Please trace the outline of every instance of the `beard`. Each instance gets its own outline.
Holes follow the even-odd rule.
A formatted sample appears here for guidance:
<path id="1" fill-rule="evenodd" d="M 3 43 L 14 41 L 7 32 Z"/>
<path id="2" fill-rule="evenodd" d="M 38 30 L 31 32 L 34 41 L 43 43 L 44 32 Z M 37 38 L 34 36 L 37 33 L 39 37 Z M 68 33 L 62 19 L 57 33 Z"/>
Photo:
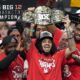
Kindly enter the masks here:
<path id="1" fill-rule="evenodd" d="M 42 45 L 41 48 L 41 53 L 47 56 L 50 55 L 56 54 L 55 53 L 57 50 L 57 48 L 53 45 L 51 49 L 49 50 L 51 51 L 46 52 L 42 49 Z"/>
<path id="2" fill-rule="evenodd" d="M 13 52 L 15 50 L 5 50 L 6 55 L 7 55 Z"/>
<path id="3" fill-rule="evenodd" d="M 47 52 L 46 53 L 43 49 L 42 52 L 42 53 L 47 56 L 50 55 L 51 51 Z"/>
<path id="4" fill-rule="evenodd" d="M 7 55 L 12 51 L 5 50 L 6 55 Z"/>

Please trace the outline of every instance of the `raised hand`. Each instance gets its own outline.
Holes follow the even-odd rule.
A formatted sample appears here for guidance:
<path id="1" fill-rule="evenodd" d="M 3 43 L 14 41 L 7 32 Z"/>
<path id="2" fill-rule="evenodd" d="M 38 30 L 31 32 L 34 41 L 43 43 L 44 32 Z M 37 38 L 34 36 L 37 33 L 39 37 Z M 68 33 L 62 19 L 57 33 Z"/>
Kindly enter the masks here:
<path id="1" fill-rule="evenodd" d="M 65 15 L 67 16 L 63 17 L 62 22 L 64 23 L 64 27 L 67 28 L 70 26 L 71 20 L 69 19 L 69 15 Z"/>

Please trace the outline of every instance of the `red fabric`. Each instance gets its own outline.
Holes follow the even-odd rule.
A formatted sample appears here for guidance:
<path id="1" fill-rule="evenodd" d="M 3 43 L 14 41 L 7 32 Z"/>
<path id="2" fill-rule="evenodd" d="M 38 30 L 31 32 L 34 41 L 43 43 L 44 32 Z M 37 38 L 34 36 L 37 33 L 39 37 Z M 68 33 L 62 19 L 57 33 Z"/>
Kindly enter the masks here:
<path id="1" fill-rule="evenodd" d="M 7 70 L 0 72 L 0 80 L 18 80 L 22 80 L 22 75 L 21 77 L 23 70 L 23 61 L 21 57 L 19 55 L 11 64 Z M 4 59 L 6 57 L 5 53 L 0 53 L 0 61 Z M 3 64 L 3 66 L 4 66 L 4 65 Z M 14 78 L 15 78 L 16 79 L 14 79 Z"/>
<path id="2" fill-rule="evenodd" d="M 57 53 L 53 55 L 55 56 L 45 56 L 42 54 L 38 53 L 37 49 L 32 48 L 28 54 L 27 55 L 29 65 L 29 69 L 28 73 L 27 80 L 62 80 L 61 71 L 61 66 L 63 61 L 64 55 L 64 51 L 57 52 Z"/>
<path id="3" fill-rule="evenodd" d="M 71 75 L 70 76 L 65 78 L 64 80 L 80 80 L 80 65 L 78 65 L 78 63 L 72 58 L 68 60 L 69 69 L 71 73 Z M 80 44 L 77 44 L 77 48 L 79 49 L 80 52 Z M 79 55 L 80 57 L 80 54 L 78 53 L 73 53 Z"/>
<path id="4" fill-rule="evenodd" d="M 53 34 L 55 46 L 56 45 L 58 48 L 59 44 L 59 43 L 63 33 L 60 29 L 57 28 L 55 32 L 55 34 Z"/>

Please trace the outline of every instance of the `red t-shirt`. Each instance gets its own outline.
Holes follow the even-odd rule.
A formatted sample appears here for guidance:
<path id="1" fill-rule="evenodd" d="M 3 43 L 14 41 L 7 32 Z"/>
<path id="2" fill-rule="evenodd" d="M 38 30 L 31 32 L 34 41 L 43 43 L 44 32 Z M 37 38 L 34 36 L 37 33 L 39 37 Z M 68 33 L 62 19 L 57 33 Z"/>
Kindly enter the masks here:
<path id="1" fill-rule="evenodd" d="M 80 80 L 80 65 L 76 62 L 78 61 L 76 61 L 72 58 L 70 58 L 67 63 L 68 64 L 71 75 L 67 77 L 64 78 L 64 80 Z M 77 44 L 77 47 L 80 52 L 80 44 Z M 80 57 L 80 53 L 76 52 L 77 53 L 73 53 L 79 55 Z"/>
<path id="2" fill-rule="evenodd" d="M 23 66 L 23 60 L 19 55 L 11 64 L 8 69 L 0 72 L 0 80 L 22 80 Z M 7 57 L 5 54 L 6 53 L 0 53 L 0 61 Z M 4 65 L 3 64 L 3 66 L 4 66 Z"/>
<path id="3" fill-rule="evenodd" d="M 61 69 L 62 64 L 64 57 L 64 51 L 61 51 L 56 53 L 52 56 L 46 56 L 44 55 L 39 53 L 37 49 L 31 48 L 32 49 L 28 52 L 30 53 L 27 53 L 27 57 L 29 65 L 29 69 L 27 77 L 27 80 L 62 80 Z"/>

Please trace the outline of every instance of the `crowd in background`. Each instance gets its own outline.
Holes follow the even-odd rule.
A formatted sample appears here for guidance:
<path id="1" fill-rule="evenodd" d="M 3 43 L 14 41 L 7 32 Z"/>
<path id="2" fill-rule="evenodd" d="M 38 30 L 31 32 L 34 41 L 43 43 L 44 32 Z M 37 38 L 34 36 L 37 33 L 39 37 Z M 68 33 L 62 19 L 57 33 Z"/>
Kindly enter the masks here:
<path id="1" fill-rule="evenodd" d="M 27 9 L 27 12 L 36 12 L 34 13 L 39 14 L 42 12 L 42 14 L 40 16 L 36 17 L 34 20 L 35 22 L 30 21 L 32 17 L 28 15 L 27 19 L 25 15 L 25 19 L 19 20 L 12 22 L 4 21 L 0 22 L 0 80 L 80 80 L 80 19 L 79 21 L 80 16 L 79 16 L 77 21 L 73 21 L 69 18 L 70 16 L 66 14 L 66 16 L 63 16 L 60 14 L 54 15 L 53 19 L 56 15 L 57 19 L 55 22 L 54 20 L 51 22 L 52 17 L 50 13 L 46 13 L 50 7 L 50 5 L 52 6 L 49 2 L 49 5 L 47 2 L 47 5 L 41 6 L 30 8 Z M 58 15 L 60 16 L 61 15 L 62 17 L 60 20 L 62 20 L 57 22 L 58 18 Z M 49 16 L 48 16 L 44 18 L 44 17 L 43 14 L 49 14 Z M 41 16 L 42 15 L 43 17 L 42 19 Z M 79 14 L 80 14 L 80 13 L 76 13 Z M 41 10 L 41 12 L 39 11 Z M 57 14 L 57 12 L 55 13 Z M 49 21 L 50 19 L 50 23 Z M 56 9 L 55 10 L 56 12 Z"/>

